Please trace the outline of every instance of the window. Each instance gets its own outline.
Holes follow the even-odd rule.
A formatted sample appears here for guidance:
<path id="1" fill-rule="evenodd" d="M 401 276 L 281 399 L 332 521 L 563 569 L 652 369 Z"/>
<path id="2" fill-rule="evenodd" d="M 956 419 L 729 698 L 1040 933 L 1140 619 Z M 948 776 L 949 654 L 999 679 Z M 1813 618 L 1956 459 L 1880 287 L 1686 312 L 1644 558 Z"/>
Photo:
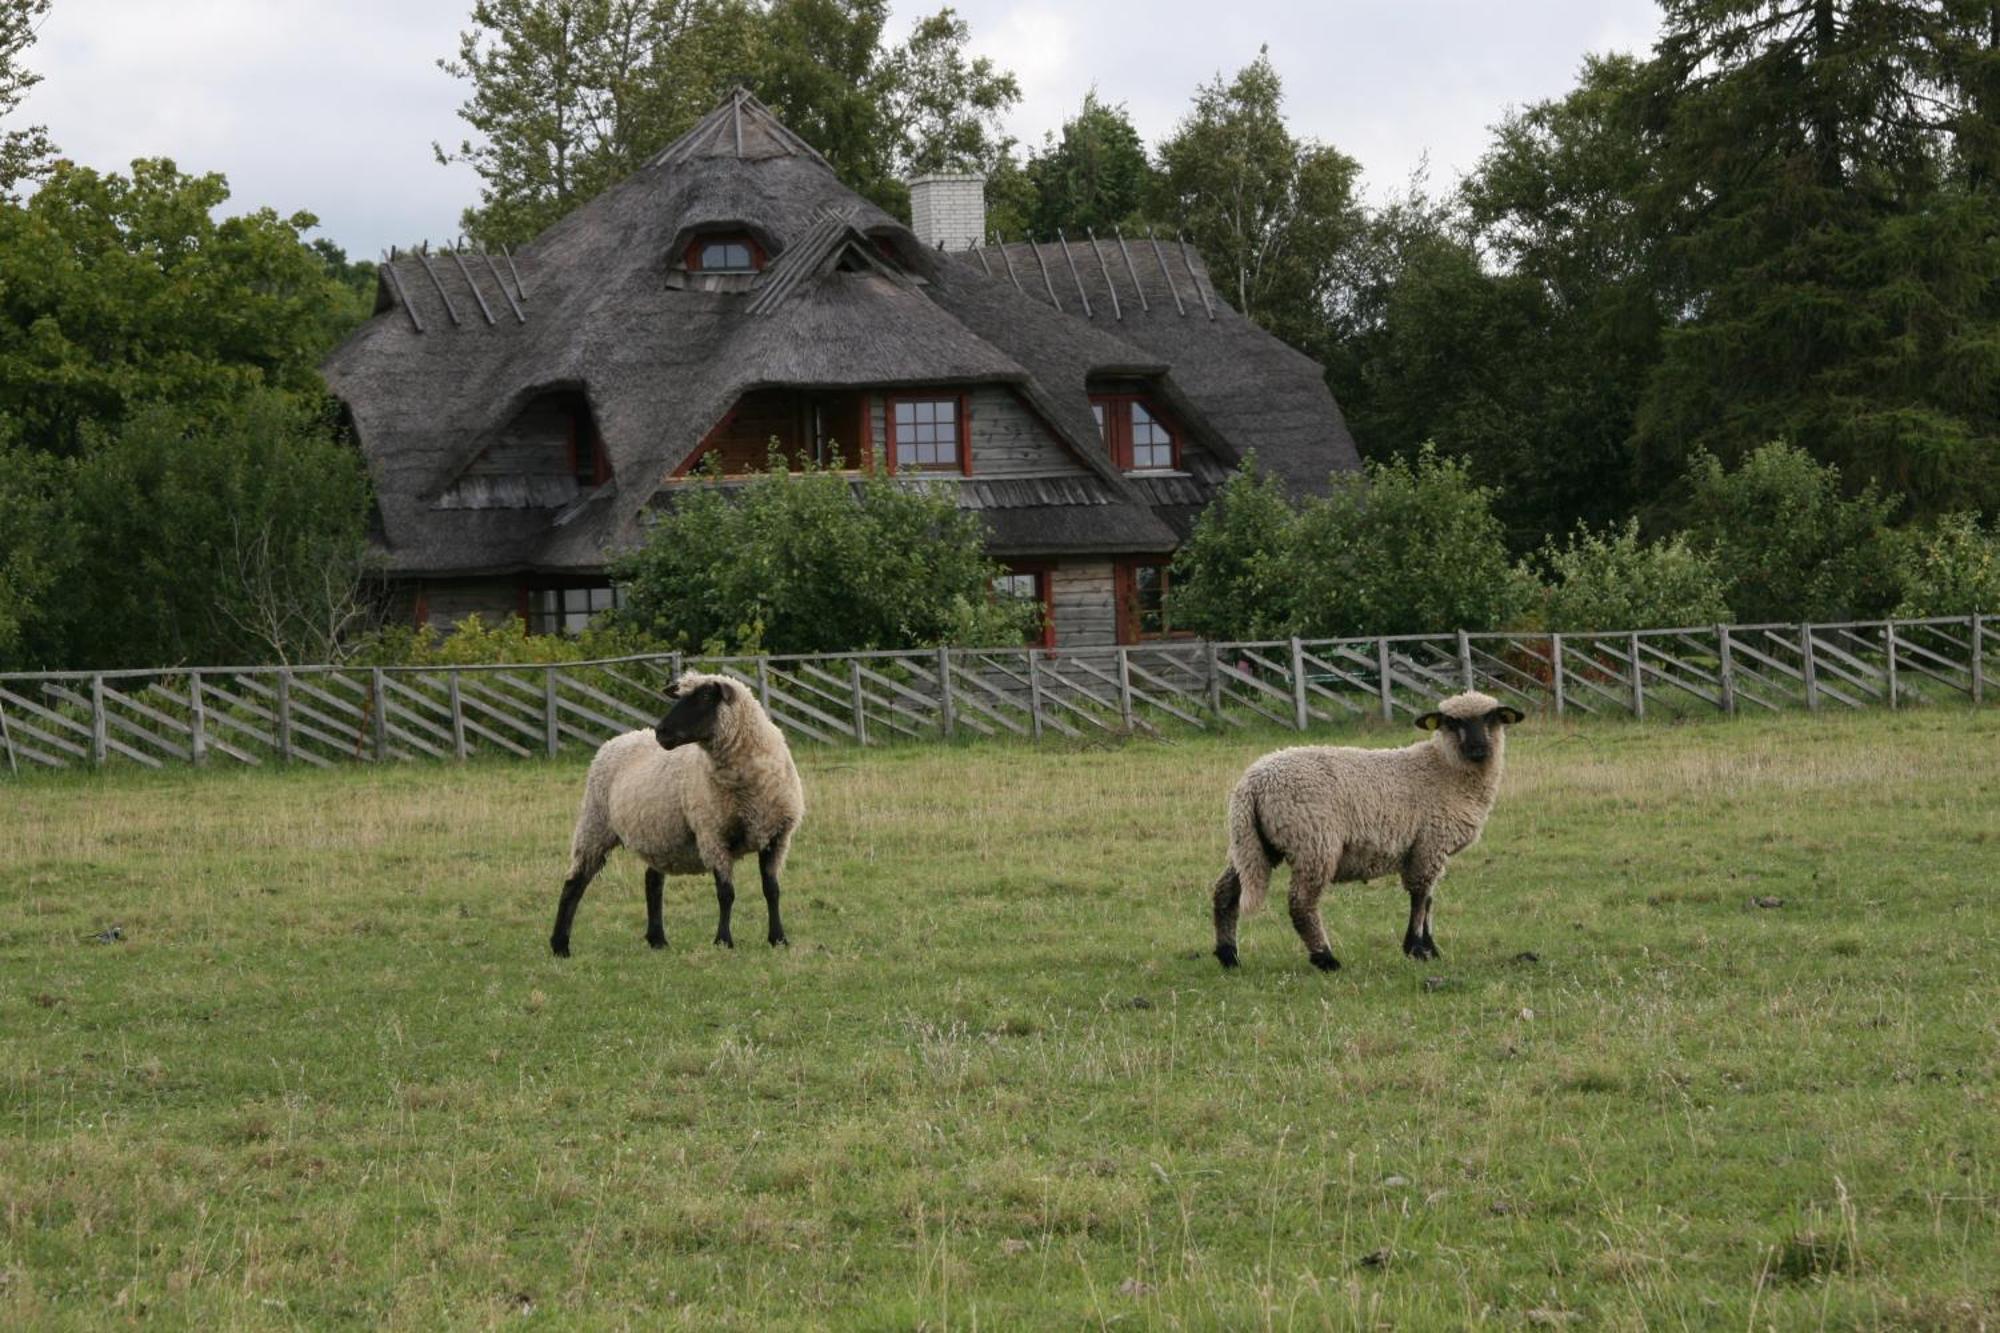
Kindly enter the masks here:
<path id="1" fill-rule="evenodd" d="M 700 237 L 690 244 L 686 258 L 687 267 L 692 271 L 711 273 L 753 273 L 761 270 L 764 263 L 764 252 L 754 239 L 740 235 Z"/>
<path id="2" fill-rule="evenodd" d="M 593 616 L 624 604 L 622 589 L 608 584 L 564 586 L 534 585 L 523 588 L 523 615 L 530 633 L 573 636 L 585 629 Z"/>
<path id="3" fill-rule="evenodd" d="M 1026 641 L 1030 646 L 1054 647 L 1054 630 L 1050 575 L 1046 567 L 1016 566 L 994 580 L 992 587 L 995 599 L 1017 601 L 1031 605 L 1036 613 L 1030 625 Z"/>
<path id="4" fill-rule="evenodd" d="M 1179 633 L 1172 624 L 1169 605 L 1170 567 L 1164 560 L 1138 560 L 1121 564 L 1117 567 L 1118 615 L 1118 637 L 1121 642 L 1133 642 L 1146 639 L 1172 637 Z"/>
<path id="5" fill-rule="evenodd" d="M 1142 396 L 1131 394 L 1103 394 L 1092 396 L 1092 410 L 1100 432 L 1117 466 L 1126 471 L 1171 470 L 1178 467 L 1178 436 L 1154 406 Z"/>
<path id="6" fill-rule="evenodd" d="M 969 438 L 969 417 L 963 397 L 929 398 L 891 398 L 888 403 L 888 428 L 891 470 L 957 470 L 970 473 Z"/>
<path id="7" fill-rule="evenodd" d="M 611 471 L 601 438 L 597 434 L 588 408 L 577 394 L 577 405 L 570 413 L 567 431 L 567 462 L 579 488 L 588 490 L 609 480 Z"/>

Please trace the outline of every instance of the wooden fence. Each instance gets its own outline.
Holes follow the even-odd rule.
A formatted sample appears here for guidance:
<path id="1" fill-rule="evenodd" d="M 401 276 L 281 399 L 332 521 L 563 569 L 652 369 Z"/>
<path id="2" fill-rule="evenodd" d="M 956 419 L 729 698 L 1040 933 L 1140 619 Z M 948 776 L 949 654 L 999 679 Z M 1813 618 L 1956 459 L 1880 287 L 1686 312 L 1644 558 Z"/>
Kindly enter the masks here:
<path id="1" fill-rule="evenodd" d="M 1459 689 L 1478 688 L 1532 712 L 1645 717 L 1985 700 L 1988 653 L 2000 645 L 2000 620 L 1979 616 L 1816 625 L 1751 625 L 1576 634 L 1475 633 L 1233 643 L 1178 641 L 1102 650 L 954 649 L 757 658 L 700 658 L 671 654 L 554 665 L 431 667 L 248 667 L 0 674 L 0 745 L 9 775 L 40 767 L 229 763 L 302 765 L 589 752 L 609 736 L 658 721 L 664 685 L 687 666 L 734 676 L 752 688 L 793 741 L 864 745 L 965 735 L 1076 738 L 1092 734 L 1270 724 L 1299 731 L 1350 718 L 1410 719 Z"/>

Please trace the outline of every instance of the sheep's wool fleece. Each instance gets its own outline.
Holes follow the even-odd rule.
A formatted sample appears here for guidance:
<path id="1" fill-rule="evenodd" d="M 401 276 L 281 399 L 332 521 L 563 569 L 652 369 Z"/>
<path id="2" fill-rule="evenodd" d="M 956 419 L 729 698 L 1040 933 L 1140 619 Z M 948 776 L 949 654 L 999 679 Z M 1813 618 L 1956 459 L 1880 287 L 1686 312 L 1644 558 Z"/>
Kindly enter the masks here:
<path id="1" fill-rule="evenodd" d="M 1446 728 L 1408 746 L 1394 749 L 1312 746 L 1279 750 L 1254 761 L 1238 783 L 1238 792 L 1251 797 L 1262 833 L 1293 863 L 1341 881 L 1368 879 L 1398 871 L 1410 854 L 1448 857 L 1476 842 L 1494 802 L 1503 769 L 1505 728 L 1493 728 L 1491 759 L 1477 767 L 1461 759 Z M 1498 701 L 1475 691 L 1445 699 L 1438 710 L 1455 718 L 1482 717 L 1499 706 Z"/>
<path id="2" fill-rule="evenodd" d="M 582 853 L 612 837 L 654 869 L 669 874 L 694 874 L 731 864 L 737 858 L 757 851 L 796 827 L 804 814 L 803 786 L 783 736 L 747 689 L 729 678 L 687 673 L 680 679 L 683 693 L 710 682 L 720 682 L 728 692 L 714 740 L 663 750 L 652 730 L 629 732 L 604 743 L 590 767 L 574 848 Z"/>

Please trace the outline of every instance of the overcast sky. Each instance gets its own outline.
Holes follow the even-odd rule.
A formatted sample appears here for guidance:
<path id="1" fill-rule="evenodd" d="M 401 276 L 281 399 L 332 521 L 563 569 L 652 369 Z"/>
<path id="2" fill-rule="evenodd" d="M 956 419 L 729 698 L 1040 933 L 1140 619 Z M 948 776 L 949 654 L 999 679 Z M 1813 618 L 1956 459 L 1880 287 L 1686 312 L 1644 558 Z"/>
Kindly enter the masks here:
<path id="1" fill-rule="evenodd" d="M 46 77 L 14 119 L 45 124 L 67 157 L 103 169 L 122 169 L 134 156 L 170 155 L 187 171 L 222 171 L 232 183 L 231 212 L 262 206 L 315 212 L 325 233 L 358 257 L 374 257 L 390 245 L 454 236 L 461 207 L 477 198 L 477 180 L 466 169 L 435 164 L 432 141 L 457 142 L 463 87 L 435 67 L 453 52 L 471 0 L 58 0 L 26 62 Z M 1104 100 L 1125 103 L 1149 144 L 1173 128 L 1197 83 L 1238 69 L 1267 44 L 1284 80 L 1293 132 L 1335 145 L 1361 161 L 1368 195 L 1395 193 L 1427 156 L 1433 184 L 1446 184 L 1478 161 L 1490 127 L 1508 108 L 1565 92 L 1586 52 L 1648 48 L 1657 28 L 1653 0 L 1226 0 L 957 0 L 972 29 L 972 48 L 1018 74 L 1024 95 L 1009 128 L 1028 145 L 1062 123 L 1094 84 Z M 898 6 L 891 33 L 897 38 L 936 0 Z"/>

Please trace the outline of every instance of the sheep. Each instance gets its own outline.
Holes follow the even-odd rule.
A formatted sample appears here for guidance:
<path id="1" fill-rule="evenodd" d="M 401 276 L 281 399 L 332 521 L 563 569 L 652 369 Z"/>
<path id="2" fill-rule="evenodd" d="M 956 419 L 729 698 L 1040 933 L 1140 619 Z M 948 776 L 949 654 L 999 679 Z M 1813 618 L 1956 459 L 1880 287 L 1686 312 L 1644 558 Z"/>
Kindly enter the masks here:
<path id="1" fill-rule="evenodd" d="M 1288 748 L 1265 755 L 1248 766 L 1231 793 L 1228 816 L 1229 862 L 1212 889 L 1216 957 L 1225 969 L 1236 967 L 1238 908 L 1253 912 L 1263 905 L 1272 868 L 1283 860 L 1291 862 L 1290 916 L 1313 964 L 1324 972 L 1338 969 L 1318 910 L 1320 895 L 1328 882 L 1364 881 L 1399 870 L 1411 904 L 1402 951 L 1414 960 L 1440 957 L 1431 929 L 1433 894 L 1450 858 L 1477 840 L 1494 802 L 1503 770 L 1505 727 L 1522 721 L 1522 713 L 1480 692 L 1453 695 L 1414 721 L 1432 736 L 1406 747 L 1388 750 L 1317 746 Z"/>
<path id="2" fill-rule="evenodd" d="M 738 858 L 756 851 L 767 910 L 769 945 L 788 945 L 780 915 L 780 874 L 804 811 L 803 787 L 784 738 L 749 689 L 728 677 L 686 672 L 665 693 L 675 702 L 654 730 L 625 733 L 602 744 L 590 766 L 550 945 L 557 957 L 568 957 L 572 923 L 583 894 L 613 848 L 623 844 L 646 864 L 647 942 L 655 950 L 667 946 L 662 921 L 662 884 L 667 874 L 713 874 L 719 914 L 715 944 L 734 948 L 730 919 L 734 898 L 733 867 Z"/>

